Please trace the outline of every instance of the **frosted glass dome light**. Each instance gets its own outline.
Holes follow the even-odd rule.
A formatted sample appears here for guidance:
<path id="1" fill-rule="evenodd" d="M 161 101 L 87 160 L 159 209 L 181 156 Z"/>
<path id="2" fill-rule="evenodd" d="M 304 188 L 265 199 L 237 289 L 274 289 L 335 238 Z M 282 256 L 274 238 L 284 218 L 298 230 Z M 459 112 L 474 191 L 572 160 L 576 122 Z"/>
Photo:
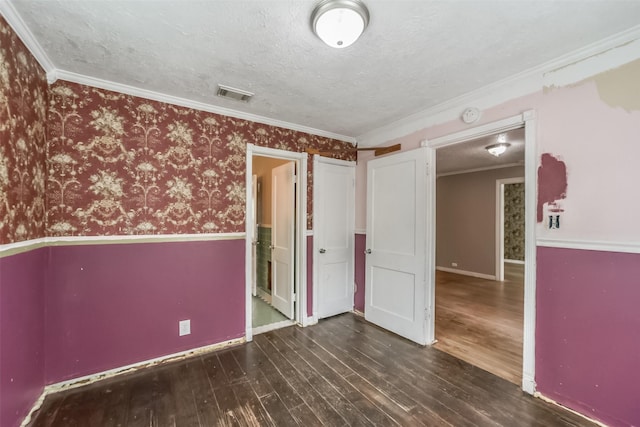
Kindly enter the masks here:
<path id="1" fill-rule="evenodd" d="M 369 14 L 365 5 L 360 0 L 326 0 L 319 3 L 314 10 L 311 16 L 311 22 L 314 33 L 324 42 L 331 47 L 336 48 L 344 48 L 349 46 L 356 41 L 367 27 L 369 20 Z"/>
<path id="2" fill-rule="evenodd" d="M 498 157 L 505 152 L 510 145 L 511 144 L 507 143 L 501 142 L 502 143 L 493 144 L 486 147 L 485 148 L 489 153 L 496 157 Z"/>

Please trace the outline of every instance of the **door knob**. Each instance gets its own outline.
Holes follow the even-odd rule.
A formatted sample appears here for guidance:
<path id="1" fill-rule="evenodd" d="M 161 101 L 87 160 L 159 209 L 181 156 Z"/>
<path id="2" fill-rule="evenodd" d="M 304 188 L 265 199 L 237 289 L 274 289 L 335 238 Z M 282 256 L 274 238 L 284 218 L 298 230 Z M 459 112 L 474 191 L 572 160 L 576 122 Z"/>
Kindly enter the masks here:
<path id="1" fill-rule="evenodd" d="M 320 248 L 319 251 L 319 253 L 323 254 L 326 253 L 326 249 L 322 248 Z"/>
<path id="2" fill-rule="evenodd" d="M 365 252 L 365 254 L 370 254 L 372 253 L 371 249 L 366 249 Z"/>

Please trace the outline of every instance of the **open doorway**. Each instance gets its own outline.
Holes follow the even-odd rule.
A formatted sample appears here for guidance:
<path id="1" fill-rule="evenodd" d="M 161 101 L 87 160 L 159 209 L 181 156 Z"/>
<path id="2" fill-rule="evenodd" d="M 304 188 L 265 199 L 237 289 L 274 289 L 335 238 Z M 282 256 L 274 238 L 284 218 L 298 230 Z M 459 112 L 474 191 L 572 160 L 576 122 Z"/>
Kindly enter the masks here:
<path id="1" fill-rule="evenodd" d="M 436 248 L 435 347 L 517 384 L 522 384 L 523 359 L 525 211 L 524 213 L 525 139 L 524 127 L 519 127 L 463 141 L 436 149 Z M 504 141 L 510 146 L 498 157 L 489 153 L 485 147 Z"/>
<path id="2" fill-rule="evenodd" d="M 258 147 L 249 144 L 247 151 L 247 234 L 246 268 L 247 274 L 246 332 L 247 340 L 251 340 L 253 335 L 297 323 L 303 323 L 306 316 L 298 302 L 298 297 L 306 289 L 306 281 L 300 272 L 306 270 L 305 259 L 301 254 L 306 253 L 306 242 L 304 236 L 306 213 L 306 180 L 300 176 L 306 173 L 306 154 L 288 152 L 281 150 Z"/>
<path id="3" fill-rule="evenodd" d="M 252 326 L 254 334 L 262 331 L 275 329 L 282 324 L 289 325 L 292 317 L 286 307 L 277 307 L 277 283 L 274 277 L 276 273 L 274 252 L 275 248 L 273 236 L 274 224 L 284 224 L 272 216 L 277 215 L 282 216 L 285 220 L 289 218 L 295 219 L 295 200 L 291 203 L 281 202 L 281 209 L 277 206 L 277 192 L 275 187 L 278 174 L 285 174 L 290 170 L 295 177 L 295 162 L 285 159 L 260 156 L 253 156 L 252 172 L 254 188 L 252 192 L 254 199 L 254 215 L 253 224 L 254 234 L 253 238 L 254 254 L 252 262 L 253 279 L 252 318 Z M 289 293 L 293 292 L 293 286 L 287 285 L 284 292 Z M 288 295 L 284 295 L 284 300 L 289 300 Z M 294 220 L 293 227 L 295 232 L 296 225 Z"/>

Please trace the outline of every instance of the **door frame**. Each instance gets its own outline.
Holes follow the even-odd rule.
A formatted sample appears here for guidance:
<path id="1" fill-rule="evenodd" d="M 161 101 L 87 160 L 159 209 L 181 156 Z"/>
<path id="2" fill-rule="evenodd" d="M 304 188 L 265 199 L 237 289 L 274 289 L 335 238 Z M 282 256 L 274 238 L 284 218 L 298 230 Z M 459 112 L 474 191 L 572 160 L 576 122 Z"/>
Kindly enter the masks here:
<path id="1" fill-rule="evenodd" d="M 249 142 L 246 149 L 246 211 L 245 226 L 246 230 L 245 243 L 245 288 L 246 292 L 245 319 L 245 335 L 246 341 L 252 341 L 253 337 L 252 318 L 252 289 L 251 272 L 253 261 L 252 241 L 253 237 L 253 226 L 254 221 L 252 196 L 253 186 L 252 178 L 253 156 L 261 156 L 293 161 L 296 163 L 296 173 L 295 204 L 296 214 L 295 219 L 296 223 L 295 232 L 295 252 L 294 256 L 295 272 L 294 276 L 295 310 L 294 321 L 303 326 L 307 326 L 307 282 L 306 278 L 307 266 L 307 261 L 306 257 L 307 249 L 306 233 L 307 223 L 307 168 L 308 154 L 257 146 Z"/>
<path id="2" fill-rule="evenodd" d="M 496 180 L 496 258 L 495 281 L 504 281 L 504 202 L 504 185 L 506 184 L 525 183 L 525 177 L 515 177 Z M 525 237 L 525 245 L 526 243 L 526 235 Z"/>
<path id="3" fill-rule="evenodd" d="M 313 265 L 312 271 L 313 283 L 313 290 L 312 294 L 313 298 L 313 312 L 310 318 L 311 323 L 314 324 L 318 322 L 318 312 L 319 298 L 318 294 L 319 274 L 318 261 L 320 248 L 316 233 L 317 215 L 314 214 L 313 253 L 312 259 Z M 356 168 L 356 162 L 337 159 L 315 155 L 313 161 L 313 165 L 314 177 L 320 163 Z M 313 193 L 313 205 L 317 206 L 317 201 L 321 191 L 326 191 L 319 183 L 319 180 L 314 180 Z M 353 212 L 353 246 L 355 251 L 355 199 L 354 198 Z M 355 252 L 350 260 L 353 272 L 355 270 Z M 354 184 L 354 196 L 355 198 L 355 182 Z M 354 290 L 355 288 L 355 276 L 354 278 Z M 355 170 L 354 172 L 354 180 L 355 178 Z"/>
<path id="4" fill-rule="evenodd" d="M 537 162 L 536 139 L 536 125 L 535 110 L 529 110 L 520 114 L 496 121 L 464 130 L 428 141 L 423 141 L 422 145 L 432 150 L 433 160 L 429 166 L 429 175 L 431 198 L 435 196 L 435 178 L 436 162 L 435 149 L 522 127 L 525 129 L 525 261 L 524 294 L 523 358 L 523 367 L 522 390 L 530 394 L 535 393 L 535 335 L 536 313 L 536 241 L 535 237 L 537 188 L 536 172 Z M 428 242 L 428 249 L 435 258 L 435 236 L 432 234 Z M 434 199 L 431 205 L 432 211 L 431 227 L 434 225 L 436 204 Z M 432 268 L 431 273 L 435 281 L 435 268 Z M 434 315 L 432 326 L 436 323 Z"/>

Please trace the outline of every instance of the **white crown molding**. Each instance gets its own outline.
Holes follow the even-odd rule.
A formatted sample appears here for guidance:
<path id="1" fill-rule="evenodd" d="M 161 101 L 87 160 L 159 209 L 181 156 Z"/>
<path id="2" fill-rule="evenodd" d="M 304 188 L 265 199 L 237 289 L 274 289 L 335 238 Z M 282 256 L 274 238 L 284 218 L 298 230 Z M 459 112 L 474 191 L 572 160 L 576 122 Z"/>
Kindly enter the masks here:
<path id="1" fill-rule="evenodd" d="M 55 83 L 58 79 L 99 88 L 166 103 L 250 121 L 267 125 L 284 128 L 305 133 L 347 142 L 356 145 L 356 138 L 306 126 L 222 107 L 165 94 L 115 82 L 84 75 L 55 68 L 53 63 L 9 0 L 0 0 L 0 12 L 44 70 L 49 84 Z"/>
<path id="2" fill-rule="evenodd" d="M 47 75 L 47 79 L 51 84 L 50 77 L 50 73 L 54 72 L 55 68 L 53 63 L 37 41 L 34 36 L 13 5 L 9 0 L 0 0 L 0 12 L 8 23 L 12 28 L 43 69 Z"/>
<path id="3" fill-rule="evenodd" d="M 525 167 L 524 163 L 509 163 L 507 164 L 492 166 L 470 169 L 438 174 L 435 176 L 438 178 L 455 175 L 470 173 L 499 169 L 514 167 Z"/>
<path id="4" fill-rule="evenodd" d="M 279 127 L 310 134 L 334 139 L 355 144 L 355 138 L 297 124 L 217 106 L 140 88 L 115 82 L 58 69 L 55 74 L 58 79 L 79 84 L 91 86 L 147 99 L 227 116 L 272 126 Z"/>
<path id="5" fill-rule="evenodd" d="M 599 241 L 572 239 L 561 239 L 539 238 L 535 241 L 538 247 L 544 247 L 570 249 L 582 250 L 586 250 L 606 252 L 631 253 L 640 253 L 640 243 L 630 242 Z"/>
<path id="6" fill-rule="evenodd" d="M 516 98 L 540 91 L 546 86 L 554 85 L 557 80 L 566 85 L 580 81 L 587 77 L 584 70 L 593 75 L 623 64 L 640 56 L 640 50 L 636 41 L 640 38 L 640 25 L 629 29 L 530 69 L 516 74 L 499 81 L 451 99 L 391 123 L 357 136 L 358 147 L 372 147 L 432 126 L 457 119 L 465 108 L 472 106 L 483 110 Z M 589 58 L 596 57 L 604 53 L 608 53 L 608 58 L 599 58 L 580 68 L 577 64 Z M 619 52 L 607 52 L 618 47 L 622 48 Z M 554 77 L 555 73 L 566 68 L 566 70 Z"/>
<path id="7" fill-rule="evenodd" d="M 359 234 L 366 235 L 366 229 L 362 228 L 363 229 L 357 228 L 355 230 L 355 234 Z"/>

